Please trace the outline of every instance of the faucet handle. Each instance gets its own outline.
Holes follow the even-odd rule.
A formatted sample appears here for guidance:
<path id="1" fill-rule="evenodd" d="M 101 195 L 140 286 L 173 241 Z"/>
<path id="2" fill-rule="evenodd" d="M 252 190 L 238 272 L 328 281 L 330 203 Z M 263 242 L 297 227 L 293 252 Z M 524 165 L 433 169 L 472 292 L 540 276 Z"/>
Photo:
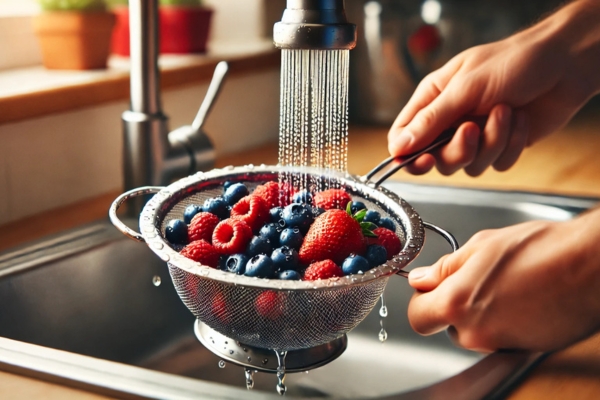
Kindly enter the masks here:
<path id="1" fill-rule="evenodd" d="M 225 78 L 229 69 L 228 62 L 222 61 L 216 65 L 213 76 L 206 94 L 197 114 L 191 125 L 194 131 L 200 131 L 208 114 L 213 106 L 214 102 L 220 91 Z"/>

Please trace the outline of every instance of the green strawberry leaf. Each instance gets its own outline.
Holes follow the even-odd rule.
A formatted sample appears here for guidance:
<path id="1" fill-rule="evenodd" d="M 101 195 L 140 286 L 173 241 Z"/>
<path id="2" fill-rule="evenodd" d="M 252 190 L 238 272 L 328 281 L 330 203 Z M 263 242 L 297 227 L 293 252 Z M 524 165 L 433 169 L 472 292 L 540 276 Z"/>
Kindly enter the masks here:
<path id="1" fill-rule="evenodd" d="M 359 210 L 353 217 L 357 222 L 362 223 L 363 220 L 368 210 L 364 209 L 363 210 Z"/>
<path id="2" fill-rule="evenodd" d="M 346 211 L 348 215 L 352 216 L 351 206 L 351 202 L 348 202 L 346 207 Z"/>
<path id="3" fill-rule="evenodd" d="M 366 229 L 370 231 L 372 231 L 378 228 L 379 227 L 375 224 L 371 222 L 361 222 L 360 225 L 362 229 Z"/>

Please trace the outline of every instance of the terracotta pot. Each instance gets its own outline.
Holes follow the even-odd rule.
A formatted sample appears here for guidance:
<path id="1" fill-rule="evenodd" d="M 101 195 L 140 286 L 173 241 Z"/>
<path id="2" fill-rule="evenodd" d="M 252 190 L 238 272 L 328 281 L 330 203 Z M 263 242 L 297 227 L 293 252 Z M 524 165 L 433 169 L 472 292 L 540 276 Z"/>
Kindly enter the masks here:
<path id="1" fill-rule="evenodd" d="M 112 10 L 116 18 L 114 30 L 113 30 L 111 46 L 112 53 L 122 56 L 129 56 L 130 54 L 129 18 L 129 10 L 127 6 L 119 6 Z"/>
<path id="2" fill-rule="evenodd" d="M 45 12 L 33 17 L 34 30 L 39 40 L 44 66 L 50 69 L 68 69 L 81 70 L 106 68 L 110 49 L 110 41 L 115 20 L 115 16 L 109 12 Z"/>

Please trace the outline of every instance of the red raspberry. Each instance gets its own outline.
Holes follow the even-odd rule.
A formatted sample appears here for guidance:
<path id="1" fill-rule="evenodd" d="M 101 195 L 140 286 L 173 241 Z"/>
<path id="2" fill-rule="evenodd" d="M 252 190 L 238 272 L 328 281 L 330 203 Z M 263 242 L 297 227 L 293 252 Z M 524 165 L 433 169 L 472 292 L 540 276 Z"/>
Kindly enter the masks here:
<path id="1" fill-rule="evenodd" d="M 368 244 L 377 244 L 382 246 L 387 250 L 388 260 L 399 253 L 402 249 L 402 245 L 400 240 L 394 232 L 386 228 L 380 227 L 373 230 L 373 234 L 377 235 L 377 238 L 368 238 Z"/>
<path id="2" fill-rule="evenodd" d="M 316 207 L 322 208 L 326 210 L 335 209 L 341 209 L 345 210 L 348 203 L 352 201 L 350 195 L 341 189 L 329 189 L 324 191 L 316 193 L 314 196 L 314 203 Z"/>
<path id="3" fill-rule="evenodd" d="M 202 264 L 213 268 L 217 268 L 219 260 L 220 255 L 213 246 L 209 243 L 203 240 L 199 240 L 192 242 L 186 246 L 181 250 L 180 254 L 186 257 Z"/>
<path id="4" fill-rule="evenodd" d="M 212 240 L 213 245 L 219 254 L 228 254 L 243 253 L 253 236 L 252 230 L 248 224 L 242 220 L 229 218 L 220 222 L 213 231 Z"/>
<path id="5" fill-rule="evenodd" d="M 268 290 L 263 292 L 259 294 L 255 301 L 255 306 L 258 313 L 260 316 L 270 319 L 275 319 L 279 317 L 283 314 L 283 303 L 279 293 L 275 291 Z"/>
<path id="6" fill-rule="evenodd" d="M 211 213 L 205 212 L 200 212 L 194 216 L 190 223 L 188 227 L 188 236 L 190 241 L 203 240 L 209 243 L 213 242 L 212 241 L 212 234 L 216 226 L 220 222 L 219 218 L 215 215 Z"/>
<path id="7" fill-rule="evenodd" d="M 251 227 L 253 231 L 258 231 L 262 226 L 268 222 L 270 216 L 269 213 L 269 207 L 266 201 L 260 197 L 253 195 L 247 196 L 238 201 L 233 207 L 231 211 L 231 218 L 241 220 L 247 223 Z"/>
<path id="8" fill-rule="evenodd" d="M 253 195 L 264 199 L 267 204 L 269 208 L 271 208 L 279 206 L 280 198 L 280 193 L 279 186 L 278 182 L 271 181 L 256 187 L 253 193 Z"/>
<path id="9" fill-rule="evenodd" d="M 309 265 L 305 272 L 304 276 L 304 280 L 309 280 L 311 281 L 321 279 L 327 279 L 333 277 L 341 277 L 344 275 L 341 267 L 336 264 L 331 260 L 327 259 L 322 261 L 315 262 Z"/>
<path id="10" fill-rule="evenodd" d="M 211 305 L 211 310 L 214 316 L 218 318 L 221 322 L 226 324 L 230 322 L 231 318 L 230 312 L 229 308 L 227 304 L 226 298 L 223 293 L 218 293 L 212 298 Z"/>

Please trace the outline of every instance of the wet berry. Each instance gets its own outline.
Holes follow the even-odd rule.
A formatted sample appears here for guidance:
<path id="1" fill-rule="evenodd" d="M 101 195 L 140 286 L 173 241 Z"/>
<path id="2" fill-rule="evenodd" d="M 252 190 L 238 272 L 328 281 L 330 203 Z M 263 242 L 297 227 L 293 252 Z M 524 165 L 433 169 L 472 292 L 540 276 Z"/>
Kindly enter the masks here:
<path id="1" fill-rule="evenodd" d="M 351 255 L 345 259 L 342 265 L 342 270 L 345 276 L 346 275 L 356 274 L 360 272 L 364 272 L 370 269 L 369 263 L 367 259 L 361 256 L 357 255 Z"/>
<path id="2" fill-rule="evenodd" d="M 274 277 L 275 273 L 273 262 L 269 256 L 263 254 L 259 254 L 249 259 L 245 270 L 244 275 L 252 277 L 266 278 L 270 278 Z"/>
<path id="3" fill-rule="evenodd" d="M 187 244 L 189 240 L 188 239 L 188 229 L 187 224 L 183 221 L 179 219 L 173 219 L 168 222 L 165 231 L 165 236 L 168 241 L 173 244 Z"/>
<path id="4" fill-rule="evenodd" d="M 363 219 L 363 222 L 370 222 L 374 224 L 379 226 L 379 223 L 381 216 L 379 212 L 374 210 L 368 210 L 365 215 Z"/>
<path id="5" fill-rule="evenodd" d="M 279 243 L 282 246 L 286 246 L 295 249 L 299 249 L 303 242 L 303 236 L 298 228 L 286 228 L 281 231 Z"/>
<path id="6" fill-rule="evenodd" d="M 189 224 L 193 218 L 196 214 L 203 211 L 203 210 L 202 206 L 195 204 L 189 204 L 184 211 L 183 215 L 183 219 L 186 224 Z"/>
<path id="7" fill-rule="evenodd" d="M 301 276 L 297 271 L 293 270 L 287 270 L 279 273 L 279 279 L 286 280 L 300 280 Z"/>
<path id="8" fill-rule="evenodd" d="M 382 246 L 377 244 L 368 246 L 365 255 L 365 257 L 368 261 L 371 268 L 376 267 L 383 264 L 387 261 L 387 250 Z"/>
<path id="9" fill-rule="evenodd" d="M 247 187 L 242 183 L 234 183 L 228 187 L 225 191 L 223 195 L 223 199 L 231 206 L 235 205 L 236 203 L 244 197 L 249 195 L 249 191 Z"/>
<path id="10" fill-rule="evenodd" d="M 282 246 L 272 251 L 271 258 L 277 271 L 292 270 L 296 270 L 298 267 L 298 252 L 294 249 L 287 246 Z"/>
<path id="11" fill-rule="evenodd" d="M 235 254 L 225 258 L 223 269 L 229 272 L 234 273 L 239 275 L 243 275 L 245 271 L 246 265 L 249 259 L 245 254 Z"/>
<path id="12" fill-rule="evenodd" d="M 208 212 L 214 214 L 222 220 L 228 218 L 230 214 L 230 210 L 229 206 L 222 197 L 212 198 L 206 199 L 203 205 L 203 211 Z"/>
<path id="13" fill-rule="evenodd" d="M 314 218 L 310 207 L 304 205 L 299 203 L 292 203 L 284 208 L 282 212 L 282 218 L 287 228 L 291 228 L 298 227 L 301 232 L 305 233 L 310 227 L 314 220 Z"/>
<path id="14" fill-rule="evenodd" d="M 254 236 L 251 240 L 246 250 L 246 254 L 250 257 L 252 257 L 259 254 L 263 254 L 268 255 L 271 253 L 273 248 L 269 240 L 261 236 Z"/>

